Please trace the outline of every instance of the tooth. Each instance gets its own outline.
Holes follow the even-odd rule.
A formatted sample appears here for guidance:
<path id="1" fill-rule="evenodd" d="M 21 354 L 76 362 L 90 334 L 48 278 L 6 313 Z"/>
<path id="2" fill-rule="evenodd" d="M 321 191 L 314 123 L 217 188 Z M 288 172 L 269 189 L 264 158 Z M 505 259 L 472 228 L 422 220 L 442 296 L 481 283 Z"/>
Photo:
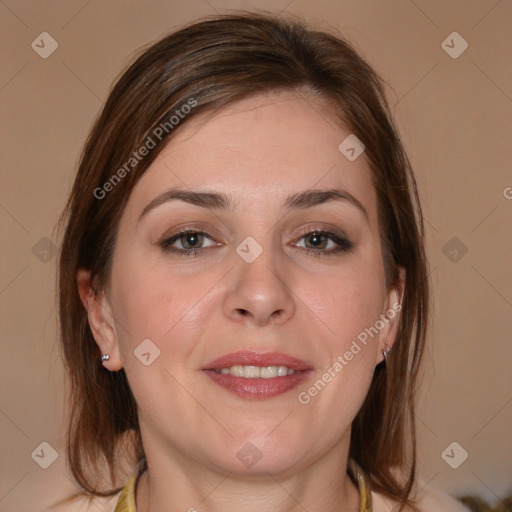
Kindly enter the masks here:
<path id="1" fill-rule="evenodd" d="M 288 372 L 288 368 L 285 366 L 278 366 L 277 369 L 277 375 L 280 376 L 286 376 Z"/>
<path id="2" fill-rule="evenodd" d="M 261 367 L 260 370 L 260 378 L 272 378 L 278 376 L 278 370 L 276 366 L 270 366 L 266 367 Z"/>
<path id="3" fill-rule="evenodd" d="M 256 366 L 244 366 L 243 369 L 243 377 L 248 378 L 259 378 L 260 376 L 260 368 Z"/>
<path id="4" fill-rule="evenodd" d="M 225 375 L 230 374 L 236 377 L 251 378 L 267 378 L 282 377 L 294 374 L 294 370 L 285 366 L 271 366 L 261 367 L 249 365 L 233 365 L 233 366 L 219 369 L 218 372 Z"/>
<path id="5" fill-rule="evenodd" d="M 230 368 L 230 374 L 236 377 L 243 377 L 244 375 L 244 367 L 240 365 L 235 365 Z"/>

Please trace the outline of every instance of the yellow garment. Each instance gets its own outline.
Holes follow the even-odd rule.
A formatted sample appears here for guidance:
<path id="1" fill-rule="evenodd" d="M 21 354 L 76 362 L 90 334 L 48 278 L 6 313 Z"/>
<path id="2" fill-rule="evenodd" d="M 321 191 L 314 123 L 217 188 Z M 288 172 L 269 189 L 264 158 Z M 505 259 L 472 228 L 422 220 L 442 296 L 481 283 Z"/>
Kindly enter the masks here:
<path id="1" fill-rule="evenodd" d="M 371 491 L 365 475 L 362 470 L 355 461 L 349 460 L 348 468 L 359 489 L 361 499 L 360 504 L 360 512 L 372 512 L 372 504 Z M 114 512 L 136 512 L 135 501 L 135 488 L 140 469 L 143 466 L 139 463 L 130 477 L 127 483 L 122 490 L 120 495 Z"/>

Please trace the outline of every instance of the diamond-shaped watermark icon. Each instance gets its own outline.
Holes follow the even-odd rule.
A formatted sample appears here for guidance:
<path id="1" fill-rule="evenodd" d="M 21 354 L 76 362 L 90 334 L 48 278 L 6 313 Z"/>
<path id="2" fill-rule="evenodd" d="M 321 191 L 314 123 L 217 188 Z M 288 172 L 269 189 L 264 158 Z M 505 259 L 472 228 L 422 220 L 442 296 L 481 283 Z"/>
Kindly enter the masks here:
<path id="1" fill-rule="evenodd" d="M 39 444 L 31 454 L 32 459 L 38 464 L 41 468 L 46 469 L 52 465 L 58 457 L 58 452 L 46 441 Z"/>
<path id="2" fill-rule="evenodd" d="M 354 134 L 350 134 L 339 144 L 338 149 L 349 161 L 353 161 L 357 159 L 365 150 L 365 146 L 361 140 Z"/>
<path id="3" fill-rule="evenodd" d="M 32 248 L 32 252 L 41 262 L 45 263 L 49 261 L 54 257 L 57 252 L 57 248 L 53 242 L 47 237 L 42 237 Z"/>
<path id="4" fill-rule="evenodd" d="M 236 251 L 239 256 L 247 263 L 251 263 L 255 261 L 262 253 L 263 249 L 257 241 L 252 237 L 248 236 L 237 246 Z"/>
<path id="5" fill-rule="evenodd" d="M 145 366 L 151 365 L 160 355 L 160 349 L 149 339 L 144 339 L 135 349 L 133 353 Z"/>
<path id="6" fill-rule="evenodd" d="M 467 49 L 469 45 L 467 41 L 457 32 L 453 31 L 441 44 L 442 49 L 452 58 L 456 59 L 462 55 Z"/>
<path id="7" fill-rule="evenodd" d="M 456 237 L 452 237 L 442 248 L 442 252 L 448 259 L 454 263 L 460 261 L 468 251 L 467 247 L 460 239 Z"/>
<path id="8" fill-rule="evenodd" d="M 32 41 L 31 46 L 32 48 L 41 58 L 46 59 L 51 56 L 58 47 L 59 46 L 56 40 L 47 32 L 42 32 Z"/>
<path id="9" fill-rule="evenodd" d="M 456 469 L 462 465 L 468 457 L 468 452 L 458 443 L 454 441 L 443 450 L 441 457 L 452 469 Z"/>
<path id="10" fill-rule="evenodd" d="M 247 442 L 237 453 L 237 458 L 248 468 L 252 468 L 262 457 L 262 452 L 251 442 Z"/>

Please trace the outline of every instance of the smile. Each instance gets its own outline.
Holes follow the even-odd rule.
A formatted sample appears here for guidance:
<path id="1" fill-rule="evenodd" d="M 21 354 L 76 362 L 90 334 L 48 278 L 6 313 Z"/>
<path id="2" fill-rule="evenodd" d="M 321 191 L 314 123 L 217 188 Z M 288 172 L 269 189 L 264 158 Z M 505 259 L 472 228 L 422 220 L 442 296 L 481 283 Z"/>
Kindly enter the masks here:
<path id="1" fill-rule="evenodd" d="M 249 399 L 266 399 L 275 397 L 293 389 L 306 379 L 312 372 L 312 367 L 302 360 L 280 352 L 266 352 L 262 353 L 251 351 L 240 351 L 222 356 L 204 366 L 202 370 L 214 383 L 226 390 L 242 398 Z"/>

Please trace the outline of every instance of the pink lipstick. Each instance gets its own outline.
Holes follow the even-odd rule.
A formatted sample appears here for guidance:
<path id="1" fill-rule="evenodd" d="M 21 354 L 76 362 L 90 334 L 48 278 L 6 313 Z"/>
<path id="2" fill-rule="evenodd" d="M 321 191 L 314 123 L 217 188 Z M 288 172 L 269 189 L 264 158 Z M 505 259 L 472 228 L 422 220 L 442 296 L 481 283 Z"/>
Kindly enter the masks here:
<path id="1" fill-rule="evenodd" d="M 218 385 L 242 398 L 255 399 L 262 399 L 271 398 L 282 394 L 296 387 L 307 378 L 312 371 L 312 367 L 303 361 L 283 353 L 275 352 L 260 353 L 247 351 L 241 351 L 222 356 L 204 366 L 202 370 Z"/>

